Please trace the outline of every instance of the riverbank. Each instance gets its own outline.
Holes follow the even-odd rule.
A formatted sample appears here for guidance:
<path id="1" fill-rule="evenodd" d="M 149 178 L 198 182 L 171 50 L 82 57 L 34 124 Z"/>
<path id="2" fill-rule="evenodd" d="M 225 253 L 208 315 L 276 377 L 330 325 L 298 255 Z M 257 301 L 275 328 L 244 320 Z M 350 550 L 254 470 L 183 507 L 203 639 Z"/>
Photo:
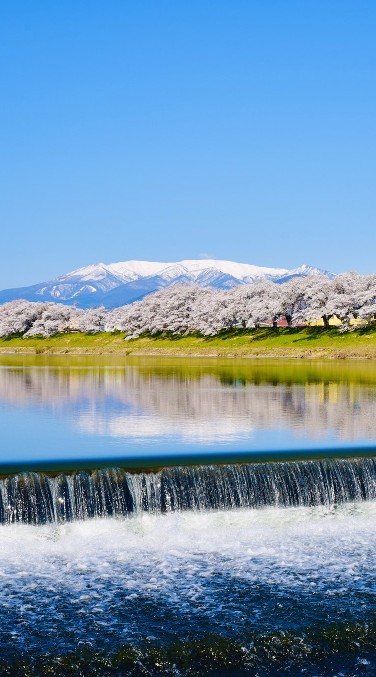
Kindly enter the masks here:
<path id="1" fill-rule="evenodd" d="M 299 327 L 274 329 L 266 328 L 244 332 L 240 331 L 228 332 L 212 337 L 191 336 L 185 337 L 144 337 L 126 341 L 123 333 L 109 333 L 87 334 L 76 333 L 59 335 L 47 338 L 39 337 L 28 338 L 18 337 L 0 338 L 0 354 L 93 355 L 143 356 L 198 357 L 324 359 L 376 359 L 376 329 L 366 329 L 340 334 L 336 328 Z"/>

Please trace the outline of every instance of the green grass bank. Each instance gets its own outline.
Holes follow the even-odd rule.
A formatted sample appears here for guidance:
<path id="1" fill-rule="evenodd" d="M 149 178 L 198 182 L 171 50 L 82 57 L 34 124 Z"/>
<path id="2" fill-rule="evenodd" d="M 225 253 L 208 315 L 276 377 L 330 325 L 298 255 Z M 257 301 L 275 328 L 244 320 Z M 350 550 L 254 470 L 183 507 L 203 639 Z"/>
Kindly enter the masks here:
<path id="1" fill-rule="evenodd" d="M 83 334 L 77 333 L 58 335 L 47 338 L 40 337 L 26 338 L 19 336 L 0 339 L 0 354 L 89 355 L 140 355 L 183 357 L 209 357 L 327 359 L 376 359 L 376 327 L 340 334 L 336 328 L 325 329 L 320 327 L 300 327 L 298 328 L 281 328 L 277 329 L 265 328 L 249 331 L 239 331 L 225 332 L 214 337 L 189 336 L 185 337 L 167 336 L 145 337 L 127 341 L 124 334 L 116 333 Z"/>

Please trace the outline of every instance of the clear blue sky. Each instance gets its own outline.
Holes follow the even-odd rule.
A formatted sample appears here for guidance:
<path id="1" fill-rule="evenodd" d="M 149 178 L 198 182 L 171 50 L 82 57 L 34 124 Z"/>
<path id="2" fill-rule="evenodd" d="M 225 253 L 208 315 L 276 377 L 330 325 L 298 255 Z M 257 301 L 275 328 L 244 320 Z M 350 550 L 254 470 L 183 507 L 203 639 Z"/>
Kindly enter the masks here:
<path id="1" fill-rule="evenodd" d="M 335 270 L 375 271 L 376 225 L 375 183 L 376 145 L 376 3 L 372 0 L 89 0 L 16 0 L 0 3 L 0 169 L 1 191 L 0 288 L 38 282 L 91 262 L 132 259 L 169 260 L 210 256 L 273 266 L 294 266 L 304 262 Z"/>

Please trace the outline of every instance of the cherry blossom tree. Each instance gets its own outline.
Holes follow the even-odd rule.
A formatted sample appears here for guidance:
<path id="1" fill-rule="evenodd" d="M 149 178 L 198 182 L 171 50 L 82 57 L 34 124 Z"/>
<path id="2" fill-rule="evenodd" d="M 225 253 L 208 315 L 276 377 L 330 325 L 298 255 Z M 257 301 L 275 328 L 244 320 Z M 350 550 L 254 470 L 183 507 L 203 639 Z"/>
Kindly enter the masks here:
<path id="1" fill-rule="evenodd" d="M 362 276 L 355 273 L 345 273 L 331 280 L 325 277 L 312 275 L 305 278 L 295 278 L 281 285 L 269 281 L 240 285 L 228 290 L 220 290 L 188 284 L 174 285 L 159 291 L 131 304 L 110 310 L 99 308 L 84 310 L 71 306 L 55 303 L 32 302 L 18 300 L 3 304 L 0 308 L 0 336 L 19 334 L 26 337 L 41 335 L 46 336 L 73 331 L 92 333 L 107 331 L 120 331 L 125 333 L 128 339 L 147 334 L 154 336 L 158 334 L 185 335 L 196 333 L 206 336 L 215 335 L 222 331 L 237 328 L 249 329 L 258 327 L 264 323 L 276 326 L 279 318 L 286 318 L 289 326 L 321 319 L 327 328 L 332 317 L 337 317 L 341 323 L 341 330 L 348 331 L 352 326 L 352 320 L 366 324 L 373 322 L 376 316 L 376 275 Z"/>

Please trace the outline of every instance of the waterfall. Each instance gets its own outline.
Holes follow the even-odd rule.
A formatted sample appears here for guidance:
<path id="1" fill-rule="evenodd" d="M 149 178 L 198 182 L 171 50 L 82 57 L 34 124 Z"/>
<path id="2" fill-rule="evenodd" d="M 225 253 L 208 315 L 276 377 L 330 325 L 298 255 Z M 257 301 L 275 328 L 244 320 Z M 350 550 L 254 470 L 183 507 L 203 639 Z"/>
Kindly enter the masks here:
<path id="1" fill-rule="evenodd" d="M 236 508 L 259 508 L 265 506 L 283 507 L 325 505 L 329 506 L 339 503 L 372 500 L 376 499 L 376 457 L 358 459 L 260 463 L 165 468 L 157 472 L 132 473 L 116 468 L 61 474 L 54 477 L 41 473 L 23 473 L 0 480 L 0 522 L 4 524 L 18 522 L 33 524 L 68 521 L 111 516 L 126 516 L 145 511 L 157 514 L 172 511 L 197 510 L 228 510 Z"/>

